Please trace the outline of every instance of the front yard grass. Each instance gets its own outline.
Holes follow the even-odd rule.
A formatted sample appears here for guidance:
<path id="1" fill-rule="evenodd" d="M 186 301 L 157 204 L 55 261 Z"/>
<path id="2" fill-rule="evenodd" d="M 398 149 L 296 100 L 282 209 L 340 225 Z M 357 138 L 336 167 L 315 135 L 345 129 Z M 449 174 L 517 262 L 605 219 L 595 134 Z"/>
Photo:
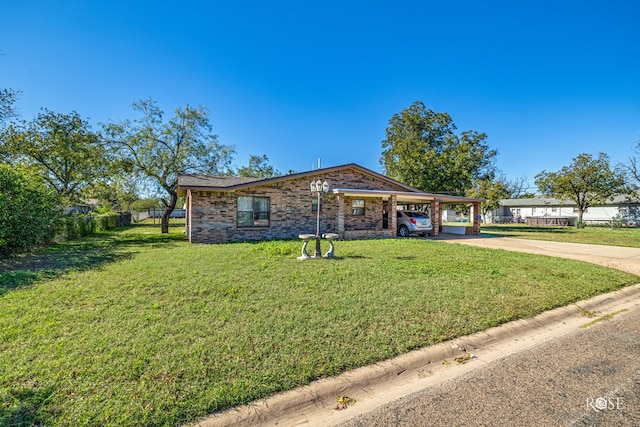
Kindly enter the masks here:
<path id="1" fill-rule="evenodd" d="M 300 241 L 284 241 L 193 246 L 185 241 L 180 227 L 173 227 L 168 237 L 147 226 L 133 226 L 117 232 L 62 244 L 34 257 L 0 261 L 0 426 L 46 425 L 129 426 L 175 426 L 230 407 L 423 347 L 636 283 L 638 277 L 586 263 L 416 239 L 397 239 L 336 242 L 336 259 L 299 261 Z"/>
<path id="2" fill-rule="evenodd" d="M 596 226 L 590 226 L 580 229 L 573 227 L 547 226 L 530 226 L 523 224 L 482 224 L 482 234 L 530 239 L 576 243 L 595 244 L 615 246 L 634 247 L 640 247 L 640 228 L 623 228 L 613 229 L 608 227 Z"/>

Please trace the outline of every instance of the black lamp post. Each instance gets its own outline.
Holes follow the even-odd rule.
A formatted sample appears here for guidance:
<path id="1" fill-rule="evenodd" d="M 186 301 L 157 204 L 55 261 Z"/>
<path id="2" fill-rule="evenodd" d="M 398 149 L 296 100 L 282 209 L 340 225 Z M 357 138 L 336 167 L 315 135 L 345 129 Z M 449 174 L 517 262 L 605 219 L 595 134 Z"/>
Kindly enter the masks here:
<path id="1" fill-rule="evenodd" d="M 324 184 L 320 178 L 316 181 L 312 181 L 310 185 L 311 191 L 313 193 L 317 193 L 317 197 L 318 201 L 317 206 L 317 218 L 316 241 L 316 245 L 314 257 L 317 258 L 321 258 L 321 248 L 320 241 L 321 237 L 320 232 L 320 215 L 321 195 L 328 193 L 329 189 L 329 183 L 324 180 Z"/>

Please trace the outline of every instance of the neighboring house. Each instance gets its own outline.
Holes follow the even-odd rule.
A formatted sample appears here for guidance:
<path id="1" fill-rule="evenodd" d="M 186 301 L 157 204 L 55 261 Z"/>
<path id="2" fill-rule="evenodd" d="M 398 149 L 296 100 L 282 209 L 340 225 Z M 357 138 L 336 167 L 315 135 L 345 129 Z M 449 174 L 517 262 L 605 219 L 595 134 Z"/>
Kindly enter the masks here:
<path id="1" fill-rule="evenodd" d="M 90 213 L 94 211 L 99 202 L 97 199 L 83 199 L 82 202 L 74 202 L 69 206 L 64 208 L 64 215 L 75 214 L 86 214 Z"/>
<path id="2" fill-rule="evenodd" d="M 301 234 L 316 233 L 317 197 L 310 192 L 310 183 L 319 179 L 329 183 L 329 192 L 321 197 L 320 210 L 320 233 L 338 233 L 342 239 L 376 238 L 395 237 L 397 221 L 396 212 L 400 204 L 430 205 L 435 235 L 439 232 L 441 204 L 472 204 L 474 212 L 481 212 L 480 205 L 483 200 L 437 194 L 426 193 L 355 164 L 349 164 L 265 179 L 222 176 L 181 175 L 178 180 L 178 194 L 186 197 L 186 232 L 188 240 L 195 243 L 210 243 L 287 238 L 294 238 Z M 475 214 L 473 227 L 468 227 L 467 234 L 478 234 L 480 230 L 480 218 Z"/>
<path id="3" fill-rule="evenodd" d="M 166 209 L 162 208 L 151 208 L 148 210 L 148 214 L 147 218 L 161 218 L 165 214 Z M 174 209 L 169 216 L 171 218 L 185 218 L 186 214 L 186 209 L 182 208 L 174 208 Z"/>
<path id="4" fill-rule="evenodd" d="M 578 208 L 574 201 L 560 199 L 536 197 L 537 198 L 506 199 L 500 201 L 500 208 L 493 211 L 488 220 L 494 223 L 526 222 L 533 224 L 541 224 L 574 225 L 578 217 Z M 617 218 L 630 225 L 638 225 L 640 218 L 640 200 L 627 196 L 617 196 L 600 205 L 590 207 L 583 213 L 583 221 L 588 224 L 603 224 Z"/>

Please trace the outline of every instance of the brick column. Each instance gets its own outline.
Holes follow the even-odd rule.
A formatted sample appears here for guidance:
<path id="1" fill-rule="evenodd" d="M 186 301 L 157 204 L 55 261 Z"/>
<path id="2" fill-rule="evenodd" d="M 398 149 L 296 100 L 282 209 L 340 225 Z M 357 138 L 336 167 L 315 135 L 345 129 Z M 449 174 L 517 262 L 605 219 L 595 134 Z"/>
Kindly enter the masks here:
<path id="1" fill-rule="evenodd" d="M 344 195 L 336 195 L 337 212 L 337 216 L 336 220 L 337 224 L 337 234 L 339 234 L 341 239 L 344 239 L 345 233 L 345 204 Z"/>
<path id="2" fill-rule="evenodd" d="M 439 200 L 435 200 L 431 202 L 431 218 L 433 227 L 433 231 L 432 236 L 436 236 L 440 234 L 441 217 L 441 206 Z"/>
<path id="3" fill-rule="evenodd" d="M 479 235 L 481 231 L 481 202 L 474 202 L 472 206 L 473 214 L 473 224 L 472 231 L 474 235 Z"/>
<path id="4" fill-rule="evenodd" d="M 192 227 L 191 226 L 192 204 L 192 198 L 191 189 L 187 190 L 186 200 L 187 208 L 185 222 L 185 228 L 186 236 L 189 242 L 193 241 L 192 240 L 191 231 Z"/>
<path id="5" fill-rule="evenodd" d="M 391 195 L 389 206 L 389 211 L 390 209 L 388 220 L 389 218 L 389 226 L 391 229 L 393 238 L 397 237 L 397 195 Z"/>

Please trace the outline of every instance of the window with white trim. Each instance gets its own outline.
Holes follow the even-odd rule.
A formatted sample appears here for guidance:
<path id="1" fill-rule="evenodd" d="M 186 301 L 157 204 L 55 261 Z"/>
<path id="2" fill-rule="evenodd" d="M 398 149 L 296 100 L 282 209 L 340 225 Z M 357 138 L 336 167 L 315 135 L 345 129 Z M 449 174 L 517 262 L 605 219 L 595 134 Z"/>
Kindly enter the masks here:
<path id="1" fill-rule="evenodd" d="M 269 227 L 270 223 L 270 197 L 245 196 L 238 196 L 237 201 L 237 227 Z"/>
<path id="2" fill-rule="evenodd" d="M 355 216 L 361 216 L 365 214 L 365 201 L 363 200 L 352 200 L 352 214 Z"/>

